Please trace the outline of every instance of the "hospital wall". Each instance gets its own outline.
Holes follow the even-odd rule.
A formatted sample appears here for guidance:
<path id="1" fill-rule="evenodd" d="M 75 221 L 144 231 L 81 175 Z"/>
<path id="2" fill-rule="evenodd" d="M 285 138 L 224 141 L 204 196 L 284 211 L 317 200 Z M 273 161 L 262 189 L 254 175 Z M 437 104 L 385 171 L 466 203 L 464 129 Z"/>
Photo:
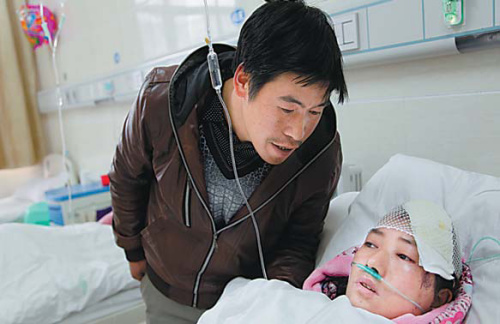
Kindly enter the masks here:
<path id="1" fill-rule="evenodd" d="M 500 108 L 500 48 L 464 54 L 386 65 L 346 70 L 350 98 L 346 105 L 337 106 L 338 125 L 342 138 L 345 161 L 362 167 L 364 183 L 394 154 L 401 153 L 430 159 L 471 171 L 500 176 Z M 108 105 L 64 111 L 63 117 L 69 154 L 80 170 L 86 170 L 96 175 L 106 173 L 109 169 L 123 123 L 131 104 Z M 60 152 L 60 140 L 57 113 L 43 114 L 43 121 L 50 151 Z"/>
<path id="2" fill-rule="evenodd" d="M 372 176 L 393 154 L 401 153 L 429 159 L 471 171 L 500 176 L 500 108 L 500 48 L 470 53 L 347 71 L 347 80 L 350 92 L 350 102 L 338 108 L 339 124 L 346 162 L 358 164 L 362 169 L 365 180 Z"/>

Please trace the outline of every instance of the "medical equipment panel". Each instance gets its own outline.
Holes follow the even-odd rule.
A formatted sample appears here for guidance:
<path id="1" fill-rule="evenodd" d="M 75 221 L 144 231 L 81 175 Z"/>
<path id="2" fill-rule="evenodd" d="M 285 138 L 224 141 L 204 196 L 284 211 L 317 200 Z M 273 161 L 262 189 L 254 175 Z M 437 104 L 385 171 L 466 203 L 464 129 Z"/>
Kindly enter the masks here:
<path id="1" fill-rule="evenodd" d="M 51 223 L 58 225 L 64 225 L 87 222 L 96 221 L 97 211 L 104 209 L 111 206 L 111 198 L 109 190 L 109 186 L 104 186 L 100 183 L 92 183 L 88 184 L 80 184 L 69 187 L 65 187 L 48 191 L 44 194 L 49 205 L 49 210 Z"/>

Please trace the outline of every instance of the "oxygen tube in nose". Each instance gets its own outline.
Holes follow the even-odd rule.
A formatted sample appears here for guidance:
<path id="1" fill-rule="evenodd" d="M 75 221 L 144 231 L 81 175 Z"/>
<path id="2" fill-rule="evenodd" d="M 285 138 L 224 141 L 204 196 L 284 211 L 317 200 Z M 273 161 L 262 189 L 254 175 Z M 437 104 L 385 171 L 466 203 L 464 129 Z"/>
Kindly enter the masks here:
<path id="1" fill-rule="evenodd" d="M 366 272 L 372 276 L 377 280 L 382 282 L 391 289 L 398 294 L 403 298 L 411 303 L 415 306 L 423 313 L 425 313 L 424 309 L 416 302 L 404 294 L 398 289 L 390 283 L 383 278 L 376 270 L 372 268 L 362 264 L 356 262 L 352 262 L 352 265 L 355 265 L 362 270 Z"/>
<path id="2" fill-rule="evenodd" d="M 207 0 L 204 0 L 206 17 L 207 35 L 205 41 L 209 48 L 209 51 L 207 55 L 207 60 L 212 86 L 216 92 L 219 100 L 223 108 L 228 124 L 230 149 L 233 172 L 239 191 L 242 196 L 247 209 L 248 209 L 253 225 L 256 237 L 258 247 L 259 257 L 263 277 L 267 280 L 268 278 L 265 266 L 265 264 L 260 236 L 260 231 L 253 211 L 247 199 L 240 183 L 234 153 L 233 133 L 231 117 L 222 96 L 222 79 L 219 64 L 218 57 L 213 48 L 211 38 L 209 21 Z"/>

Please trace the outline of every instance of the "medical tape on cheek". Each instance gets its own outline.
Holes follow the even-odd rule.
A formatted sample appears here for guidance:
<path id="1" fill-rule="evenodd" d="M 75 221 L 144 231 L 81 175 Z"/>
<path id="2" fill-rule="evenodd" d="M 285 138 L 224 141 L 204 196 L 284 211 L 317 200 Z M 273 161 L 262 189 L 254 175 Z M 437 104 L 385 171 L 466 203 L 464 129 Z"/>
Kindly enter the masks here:
<path id="1" fill-rule="evenodd" d="M 353 261 L 351 264 L 356 266 L 362 270 L 366 272 L 372 276 L 377 280 L 382 282 L 388 287 L 398 294 L 399 295 L 404 299 L 411 303 L 415 306 L 423 313 L 425 313 L 424 309 L 416 302 L 411 299 L 411 298 L 407 296 L 394 286 L 383 278 L 374 268 L 371 268 L 366 265 L 361 264 Z"/>

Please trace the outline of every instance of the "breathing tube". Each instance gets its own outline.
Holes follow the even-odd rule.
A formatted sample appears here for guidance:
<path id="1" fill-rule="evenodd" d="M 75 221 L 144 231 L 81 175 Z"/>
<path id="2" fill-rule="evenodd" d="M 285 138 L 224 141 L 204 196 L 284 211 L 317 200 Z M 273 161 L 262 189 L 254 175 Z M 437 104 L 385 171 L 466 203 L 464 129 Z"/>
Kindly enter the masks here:
<path id="1" fill-rule="evenodd" d="M 362 270 L 369 274 L 377 280 L 382 282 L 388 287 L 398 294 L 403 298 L 408 301 L 414 305 L 420 310 L 424 312 L 423 308 L 420 305 L 404 294 L 390 283 L 383 278 L 376 270 L 366 265 L 355 262 L 350 263 L 356 266 Z M 500 259 L 500 253 L 494 254 L 490 256 L 484 257 L 475 258 L 473 257 L 480 243 L 487 241 L 491 241 L 495 243 L 500 246 L 500 240 L 490 236 L 485 236 L 476 242 L 472 248 L 469 257 L 465 263 L 470 264 L 476 262 L 483 261 L 487 261 L 491 260 Z"/>
<path id="2" fill-rule="evenodd" d="M 369 274 L 377 280 L 382 282 L 388 287 L 399 295 L 406 300 L 411 303 L 415 306 L 423 313 L 425 313 L 424 309 L 416 302 L 411 299 L 390 283 L 383 278 L 376 270 L 366 265 L 361 264 L 356 262 L 352 262 L 353 265 L 355 265 L 362 270 Z"/>
<path id="3" fill-rule="evenodd" d="M 221 93 L 223 84 L 217 55 L 213 48 L 211 37 L 209 21 L 208 8 L 207 0 L 204 0 L 206 20 L 207 35 L 205 41 L 209 48 L 209 51 L 207 55 L 207 60 L 212 86 L 215 91 L 222 106 L 228 123 L 229 138 L 231 158 L 233 171 L 238 188 L 251 217 L 256 236 L 260 262 L 262 273 L 265 279 L 268 279 L 262 248 L 259 228 L 253 211 L 248 202 L 239 180 L 235 158 L 234 151 L 233 134 L 232 123 L 230 115 Z"/>

